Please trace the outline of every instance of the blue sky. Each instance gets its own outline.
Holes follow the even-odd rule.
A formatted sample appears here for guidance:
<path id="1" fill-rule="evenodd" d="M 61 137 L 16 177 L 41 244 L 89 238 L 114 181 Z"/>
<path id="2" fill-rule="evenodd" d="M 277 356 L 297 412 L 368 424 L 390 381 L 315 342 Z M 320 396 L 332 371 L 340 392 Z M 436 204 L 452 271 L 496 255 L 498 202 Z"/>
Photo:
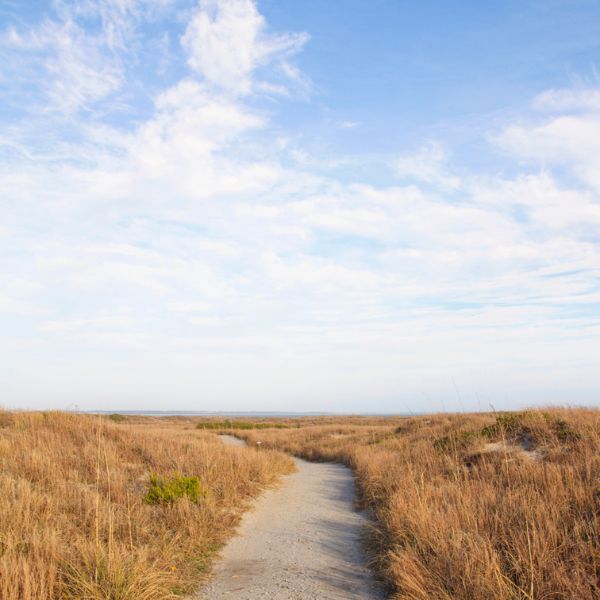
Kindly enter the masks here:
<path id="1" fill-rule="evenodd" d="M 22 2 L 6 0 L 0 9 L 0 403 L 9 407 L 48 407 L 377 412 L 468 410 L 554 404 L 598 404 L 600 397 L 600 49 L 598 2 L 446 2 L 241 0 L 67 0 Z"/>

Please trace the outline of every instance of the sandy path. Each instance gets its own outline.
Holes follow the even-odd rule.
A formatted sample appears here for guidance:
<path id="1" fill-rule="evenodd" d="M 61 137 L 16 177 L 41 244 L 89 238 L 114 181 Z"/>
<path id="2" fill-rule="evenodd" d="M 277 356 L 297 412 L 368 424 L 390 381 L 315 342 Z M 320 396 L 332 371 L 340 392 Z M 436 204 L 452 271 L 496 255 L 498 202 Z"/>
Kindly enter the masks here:
<path id="1" fill-rule="evenodd" d="M 295 458 L 298 471 L 285 477 L 281 486 L 264 492 L 254 505 L 254 509 L 245 514 L 236 536 L 226 545 L 211 581 L 201 592 L 199 597 L 208 600 L 230 599 L 237 600 L 272 599 L 281 600 L 350 600 L 383 598 L 364 563 L 360 540 L 365 522 L 364 517 L 353 510 L 354 484 L 351 471 L 342 465 L 327 463 L 310 463 Z M 240 440 L 232 439 L 223 439 L 227 443 L 240 444 Z"/>

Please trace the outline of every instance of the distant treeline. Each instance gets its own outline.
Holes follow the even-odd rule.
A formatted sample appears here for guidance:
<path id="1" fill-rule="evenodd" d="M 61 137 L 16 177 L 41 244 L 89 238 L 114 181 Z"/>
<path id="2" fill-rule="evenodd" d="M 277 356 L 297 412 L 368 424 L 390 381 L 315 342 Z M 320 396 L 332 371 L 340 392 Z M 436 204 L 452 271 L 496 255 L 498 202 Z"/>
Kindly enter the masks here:
<path id="1" fill-rule="evenodd" d="M 228 429 L 250 430 L 255 429 L 283 429 L 292 427 L 292 425 L 277 423 L 257 423 L 245 421 L 231 420 L 227 419 L 222 421 L 208 421 L 199 423 L 195 426 L 199 429 L 209 429 L 213 430 Z M 295 425 L 295 427 L 299 427 L 299 425 Z"/>

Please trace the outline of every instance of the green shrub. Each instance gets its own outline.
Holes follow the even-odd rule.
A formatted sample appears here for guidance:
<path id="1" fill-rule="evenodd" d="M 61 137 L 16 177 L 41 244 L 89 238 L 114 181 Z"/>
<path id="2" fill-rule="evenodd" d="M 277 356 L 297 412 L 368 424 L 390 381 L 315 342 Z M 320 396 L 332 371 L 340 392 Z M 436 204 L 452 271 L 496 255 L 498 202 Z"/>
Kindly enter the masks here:
<path id="1" fill-rule="evenodd" d="M 508 412 L 496 416 L 496 421 L 494 424 L 484 427 L 481 431 L 481 435 L 490 438 L 495 438 L 502 434 L 506 435 L 520 433 L 525 433 L 529 430 L 523 424 L 525 413 L 514 413 Z"/>
<path id="2" fill-rule="evenodd" d="M 466 449 L 475 438 L 479 435 L 478 432 L 472 431 L 459 431 L 457 432 L 453 432 L 446 436 L 444 436 L 434 440 L 433 445 L 435 449 L 441 452 L 449 451 L 462 450 Z"/>
<path id="3" fill-rule="evenodd" d="M 519 440 L 527 440 L 535 445 L 542 445 L 552 443 L 572 444 L 581 439 L 581 434 L 575 430 L 568 422 L 550 413 L 529 411 L 511 413 L 504 413 L 496 416 L 496 422 L 483 428 L 480 434 L 491 439 L 497 439 L 501 437 Z"/>
<path id="4" fill-rule="evenodd" d="M 395 428 L 394 433 L 397 435 L 404 435 L 413 433 L 422 425 L 411 421 L 406 423 L 401 424 Z"/>
<path id="5" fill-rule="evenodd" d="M 565 443 L 570 443 L 575 442 L 581 439 L 581 435 L 576 431 L 565 421 L 561 419 L 556 419 L 552 425 L 552 428 L 557 437 L 560 442 Z"/>
<path id="6" fill-rule="evenodd" d="M 194 476 L 185 476 L 178 474 L 165 478 L 151 473 L 148 492 L 145 497 L 146 502 L 153 505 L 160 504 L 171 504 L 180 498 L 187 497 L 191 502 L 196 503 L 207 496 L 207 491 L 201 487 L 199 479 Z"/>
<path id="7" fill-rule="evenodd" d="M 108 415 L 109 420 L 113 421 L 114 422 L 122 422 L 127 420 L 127 417 L 124 415 L 116 413 L 115 413 Z"/>

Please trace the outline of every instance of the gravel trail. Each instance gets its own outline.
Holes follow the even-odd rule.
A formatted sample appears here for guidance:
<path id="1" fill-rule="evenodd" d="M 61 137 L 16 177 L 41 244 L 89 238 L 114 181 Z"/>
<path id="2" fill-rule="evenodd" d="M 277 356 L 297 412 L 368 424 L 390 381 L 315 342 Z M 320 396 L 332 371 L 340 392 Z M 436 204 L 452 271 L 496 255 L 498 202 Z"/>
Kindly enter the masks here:
<path id="1" fill-rule="evenodd" d="M 342 465 L 330 463 L 311 463 L 295 458 L 297 471 L 285 477 L 280 487 L 265 491 L 255 503 L 253 508 L 244 515 L 236 536 L 227 544 L 214 571 L 212 580 L 203 588 L 198 598 L 209 600 L 248 600 L 265 599 L 288 600 L 334 600 L 383 599 L 383 595 L 378 589 L 365 565 L 360 540 L 366 518 L 353 510 L 354 482 L 352 472 Z M 224 443 L 245 444 L 239 440 L 223 436 Z"/>

